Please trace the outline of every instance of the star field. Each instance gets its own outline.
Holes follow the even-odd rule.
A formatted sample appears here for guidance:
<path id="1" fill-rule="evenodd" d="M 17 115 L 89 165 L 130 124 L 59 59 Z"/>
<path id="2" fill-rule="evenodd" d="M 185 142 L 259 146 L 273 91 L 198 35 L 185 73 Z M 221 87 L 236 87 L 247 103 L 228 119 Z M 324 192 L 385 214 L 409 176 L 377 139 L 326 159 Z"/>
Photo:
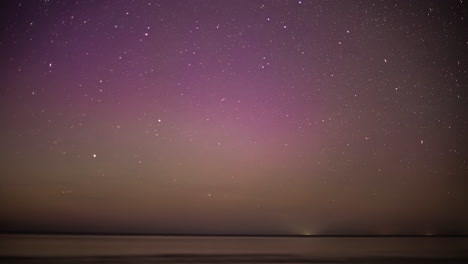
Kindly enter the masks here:
<path id="1" fill-rule="evenodd" d="M 0 231 L 106 232 L 248 234 L 467 234 L 468 134 L 468 11 L 466 1 L 247 1 L 184 0 L 166 1 L 69 1 L 48 0 L 44 1 L 2 1 L 0 48 L 1 90 L 0 105 Z"/>

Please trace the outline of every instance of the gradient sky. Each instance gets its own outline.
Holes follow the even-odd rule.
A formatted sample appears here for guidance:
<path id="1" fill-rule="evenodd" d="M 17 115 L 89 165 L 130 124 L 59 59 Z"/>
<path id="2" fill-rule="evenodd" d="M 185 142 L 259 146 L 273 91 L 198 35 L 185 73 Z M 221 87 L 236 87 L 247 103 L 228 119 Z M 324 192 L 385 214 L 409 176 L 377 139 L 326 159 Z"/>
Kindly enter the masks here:
<path id="1" fill-rule="evenodd" d="M 464 1 L 316 1 L 188 0 L 142 1 L 106 0 L 61 1 L 57 0 L 17 1 L 1 1 L 0 70 L 0 231 L 69 232 L 207 233 L 214 234 L 468 234 L 468 4 Z"/>

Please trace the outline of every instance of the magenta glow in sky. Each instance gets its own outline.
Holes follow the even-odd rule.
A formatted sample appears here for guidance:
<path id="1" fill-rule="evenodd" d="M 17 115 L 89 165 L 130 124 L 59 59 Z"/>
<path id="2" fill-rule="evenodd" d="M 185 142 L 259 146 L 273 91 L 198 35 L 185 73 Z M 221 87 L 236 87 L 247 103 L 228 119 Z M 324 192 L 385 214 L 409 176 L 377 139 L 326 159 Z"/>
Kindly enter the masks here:
<path id="1" fill-rule="evenodd" d="M 468 161 L 468 98 L 466 93 L 468 61 L 467 5 L 460 1 L 181 1 L 51 1 L 2 1 L 0 52 L 1 95 L 0 100 L 0 231 L 238 234 L 465 234 L 468 229 L 466 217 Z"/>

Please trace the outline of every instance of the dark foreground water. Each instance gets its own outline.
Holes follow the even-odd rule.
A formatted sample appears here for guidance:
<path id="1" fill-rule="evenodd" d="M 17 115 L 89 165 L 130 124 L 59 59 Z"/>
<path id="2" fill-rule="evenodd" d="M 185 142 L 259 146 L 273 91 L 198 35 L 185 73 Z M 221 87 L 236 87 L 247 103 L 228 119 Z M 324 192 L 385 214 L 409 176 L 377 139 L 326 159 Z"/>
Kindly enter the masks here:
<path id="1" fill-rule="evenodd" d="M 0 263 L 66 263 L 70 264 L 79 263 L 200 263 L 468 263 L 468 238 L 346 238 L 298 237 L 169 237 L 147 236 L 50 236 L 0 235 Z"/>

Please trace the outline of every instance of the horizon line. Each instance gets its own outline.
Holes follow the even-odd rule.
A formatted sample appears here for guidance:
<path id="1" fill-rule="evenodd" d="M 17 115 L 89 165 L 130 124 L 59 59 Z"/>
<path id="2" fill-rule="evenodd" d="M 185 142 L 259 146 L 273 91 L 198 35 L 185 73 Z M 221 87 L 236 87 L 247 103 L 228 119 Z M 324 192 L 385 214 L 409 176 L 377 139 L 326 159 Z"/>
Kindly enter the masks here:
<path id="1" fill-rule="evenodd" d="M 10 232 L 0 231 L 0 235 L 60 235 L 105 236 L 162 236 L 169 237 L 167 236 L 182 237 L 182 236 L 189 237 L 468 237 L 468 234 L 391 234 L 387 235 L 367 234 L 244 234 L 234 234 L 230 233 L 224 234 L 190 233 L 147 233 L 125 232 L 120 233 L 112 232 L 46 232 L 24 231 L 12 231 Z"/>

